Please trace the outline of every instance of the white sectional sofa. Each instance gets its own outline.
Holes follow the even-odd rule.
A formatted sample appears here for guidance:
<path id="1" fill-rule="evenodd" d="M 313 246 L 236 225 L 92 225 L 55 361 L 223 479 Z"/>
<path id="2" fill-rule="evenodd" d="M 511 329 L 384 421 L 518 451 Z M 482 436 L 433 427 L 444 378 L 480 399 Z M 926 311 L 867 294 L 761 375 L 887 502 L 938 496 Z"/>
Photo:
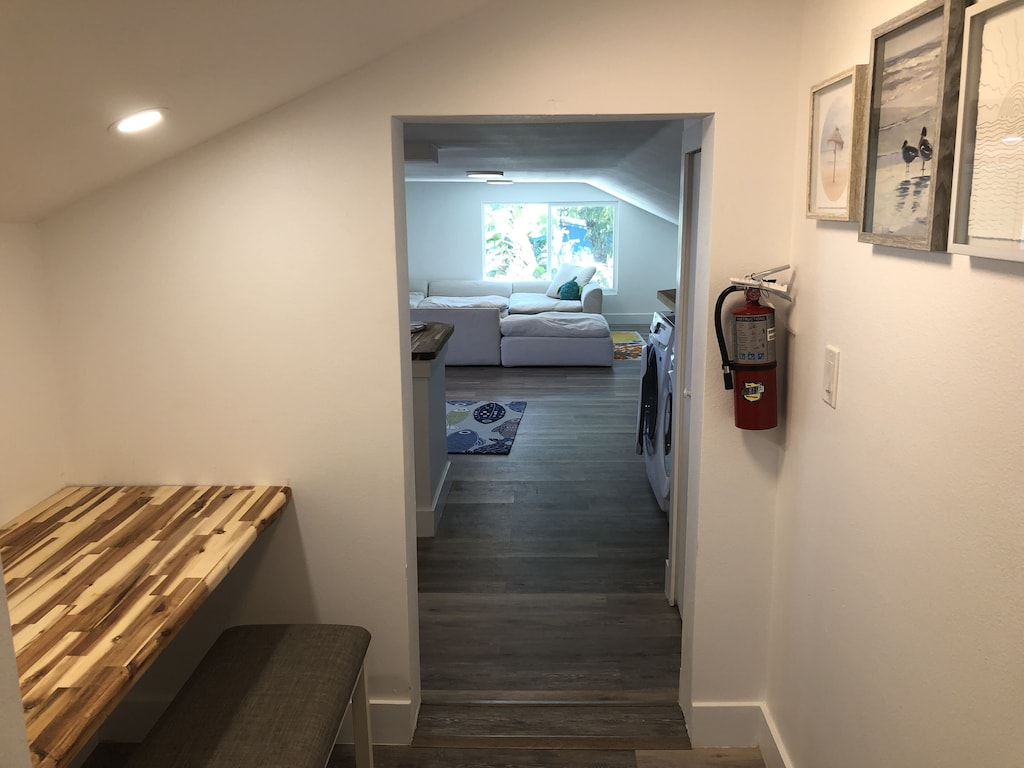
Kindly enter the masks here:
<path id="1" fill-rule="evenodd" d="M 446 365 L 502 365 L 502 342 L 501 319 L 511 316 L 552 312 L 573 312 L 601 316 L 603 293 L 602 287 L 589 281 L 583 285 L 580 300 L 569 301 L 549 296 L 551 281 L 431 280 L 423 293 L 410 293 L 410 321 L 441 322 L 455 325 L 455 330 L 447 345 Z M 573 362 L 571 356 L 563 364 L 591 365 L 611 363 Z M 531 364 L 519 356 L 515 365 Z M 555 363 L 538 361 L 538 365 L 550 365 Z M 593 345 L 592 339 L 585 344 Z"/>

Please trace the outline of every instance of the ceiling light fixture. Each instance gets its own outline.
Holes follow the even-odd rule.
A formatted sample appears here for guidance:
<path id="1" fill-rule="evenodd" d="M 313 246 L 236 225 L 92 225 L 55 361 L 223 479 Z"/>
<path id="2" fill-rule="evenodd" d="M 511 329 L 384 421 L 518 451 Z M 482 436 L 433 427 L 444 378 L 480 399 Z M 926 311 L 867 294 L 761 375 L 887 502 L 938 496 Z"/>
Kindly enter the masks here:
<path id="1" fill-rule="evenodd" d="M 159 124 L 163 119 L 163 114 L 164 110 L 156 108 L 151 108 L 134 113 L 123 118 L 115 122 L 111 127 L 111 129 L 121 133 L 133 133 L 145 130 Z"/>
<path id="2" fill-rule="evenodd" d="M 515 182 L 511 179 L 486 179 L 485 182 L 486 184 L 501 185 L 510 185 Z"/>
<path id="3" fill-rule="evenodd" d="M 485 180 L 492 179 L 500 179 L 504 176 L 503 171 L 497 170 L 474 170 L 466 172 L 466 177 L 474 179 L 481 179 Z"/>
<path id="4" fill-rule="evenodd" d="M 1024 141 L 1024 137 L 1017 135 L 1008 135 L 1000 140 L 1005 144 L 1011 145 L 1020 143 Z"/>

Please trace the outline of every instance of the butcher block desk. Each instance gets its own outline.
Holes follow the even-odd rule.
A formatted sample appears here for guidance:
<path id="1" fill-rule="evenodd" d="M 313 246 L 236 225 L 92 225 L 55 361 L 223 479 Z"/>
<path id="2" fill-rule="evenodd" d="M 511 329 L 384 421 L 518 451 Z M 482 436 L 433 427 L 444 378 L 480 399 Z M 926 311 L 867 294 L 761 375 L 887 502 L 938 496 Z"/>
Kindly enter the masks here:
<path id="1" fill-rule="evenodd" d="M 255 540 L 279 516 L 291 493 L 287 486 L 106 486 L 66 488 L 0 528 L 0 545 L 32 765 L 47 768 L 66 767 L 186 621 Z"/>

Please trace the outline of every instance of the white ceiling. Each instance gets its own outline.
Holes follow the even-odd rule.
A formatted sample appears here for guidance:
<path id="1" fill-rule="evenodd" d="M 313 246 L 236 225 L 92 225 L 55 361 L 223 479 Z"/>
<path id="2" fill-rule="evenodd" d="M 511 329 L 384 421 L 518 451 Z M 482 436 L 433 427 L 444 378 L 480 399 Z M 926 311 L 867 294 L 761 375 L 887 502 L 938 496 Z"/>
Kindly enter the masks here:
<path id="1" fill-rule="evenodd" d="M 0 0 L 0 173 L 0 221 L 36 220 L 91 192 L 185 150 L 372 61 L 487 5 L 491 0 L 244 0 Z M 672 221 L 678 213 L 680 122 L 634 120 L 626 122 L 606 120 L 570 123 L 408 124 L 405 138 L 438 145 L 439 163 L 407 163 L 409 178 L 459 178 L 472 166 L 496 166 L 518 180 L 585 181 Z M 126 136 L 107 131 L 114 119 L 150 105 L 169 110 L 162 128 L 144 135 Z"/>
<path id="2" fill-rule="evenodd" d="M 406 160 L 406 180 L 478 181 L 467 179 L 466 172 L 472 170 L 502 170 L 505 179 L 523 182 L 575 181 L 588 183 L 669 221 L 675 222 L 678 217 L 683 121 L 658 119 L 615 120 L 594 118 L 569 122 L 545 122 L 533 121 L 464 123 L 407 123 L 404 128 L 407 156 L 433 153 L 437 160 Z"/>
<path id="3" fill-rule="evenodd" d="M 384 55 L 487 4 L 490 0 L 143 0 L 0 0 L 0 203 L 0 221 L 33 220 L 103 186 L 186 149 Z M 168 108 L 168 121 L 158 132 L 130 137 L 112 134 L 106 129 L 117 118 L 148 105 Z"/>

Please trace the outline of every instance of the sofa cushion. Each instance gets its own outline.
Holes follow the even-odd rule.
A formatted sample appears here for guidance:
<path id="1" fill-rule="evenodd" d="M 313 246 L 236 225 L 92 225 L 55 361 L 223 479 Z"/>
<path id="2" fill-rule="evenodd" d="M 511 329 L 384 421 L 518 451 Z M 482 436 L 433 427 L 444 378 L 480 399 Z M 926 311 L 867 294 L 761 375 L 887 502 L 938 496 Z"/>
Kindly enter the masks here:
<path id="1" fill-rule="evenodd" d="M 483 296 L 500 295 L 508 298 L 513 293 L 513 285 L 512 281 L 490 280 L 443 279 L 439 280 L 433 280 L 428 283 L 427 296 Z"/>
<path id="2" fill-rule="evenodd" d="M 596 266 L 583 266 L 571 264 L 562 264 L 547 289 L 546 295 L 551 298 L 559 299 L 559 290 L 565 283 L 575 278 L 577 283 L 581 288 L 589 283 L 596 273 Z"/>
<path id="3" fill-rule="evenodd" d="M 550 298 L 542 293 L 528 293 L 516 292 L 509 298 L 509 314 L 532 314 L 548 311 L 581 312 L 582 308 L 581 301 L 565 301 L 555 298 Z"/>
<path id="4" fill-rule="evenodd" d="M 569 337 L 602 338 L 611 336 L 608 324 L 603 315 L 587 314 L 576 312 L 561 312 L 554 311 L 528 315 L 510 315 L 502 319 L 500 325 L 502 336 L 525 337 Z"/>
<path id="5" fill-rule="evenodd" d="M 424 309 L 431 308 L 456 308 L 475 307 L 494 308 L 505 311 L 509 306 L 509 299 L 503 296 L 497 295 L 471 296 L 453 296 L 431 295 L 419 301 L 418 308 Z"/>

